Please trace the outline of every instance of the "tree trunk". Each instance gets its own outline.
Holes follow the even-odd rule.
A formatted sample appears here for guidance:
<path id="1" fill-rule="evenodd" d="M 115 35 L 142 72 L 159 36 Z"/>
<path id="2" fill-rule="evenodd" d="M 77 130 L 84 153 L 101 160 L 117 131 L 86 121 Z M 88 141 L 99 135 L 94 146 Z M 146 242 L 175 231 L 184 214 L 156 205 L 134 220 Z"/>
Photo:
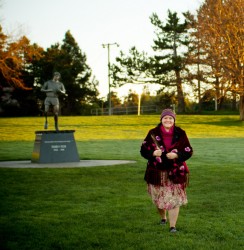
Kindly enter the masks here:
<path id="1" fill-rule="evenodd" d="M 184 95 L 183 93 L 181 80 L 180 76 L 180 72 L 178 71 L 176 71 L 176 75 L 177 87 L 177 91 L 178 107 L 178 113 L 184 113 L 185 111 L 185 106 Z"/>
<path id="2" fill-rule="evenodd" d="M 232 102 L 232 106 L 231 107 L 232 111 L 235 111 L 236 109 L 236 94 L 234 93 L 231 94 L 233 95 Z"/>
<path id="3" fill-rule="evenodd" d="M 240 98 L 240 105 L 239 109 L 240 113 L 240 120 L 243 121 L 244 121 L 244 95 L 241 95 Z"/>
<path id="4" fill-rule="evenodd" d="M 215 96 L 215 111 L 218 111 L 219 109 L 218 100 L 219 102 L 220 96 L 220 90 L 219 83 L 219 79 L 216 75 L 215 80 L 216 78 L 215 85 L 215 93 L 216 91 Z"/>
<path id="5" fill-rule="evenodd" d="M 213 110 L 218 111 L 218 100 L 216 94 L 215 96 L 215 100 L 214 98 L 215 105 L 215 109 Z"/>
<path id="6" fill-rule="evenodd" d="M 218 101 L 219 102 L 218 106 L 218 110 L 222 110 L 223 108 L 224 98 L 225 97 L 221 96 Z"/>

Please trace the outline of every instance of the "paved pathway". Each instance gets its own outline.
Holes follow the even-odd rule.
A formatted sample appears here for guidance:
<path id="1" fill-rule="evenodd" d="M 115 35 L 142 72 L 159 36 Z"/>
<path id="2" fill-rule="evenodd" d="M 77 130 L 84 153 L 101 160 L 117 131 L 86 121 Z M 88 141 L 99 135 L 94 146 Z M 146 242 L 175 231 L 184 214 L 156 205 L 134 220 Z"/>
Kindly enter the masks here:
<path id="1" fill-rule="evenodd" d="M 136 161 L 124 160 L 82 160 L 79 162 L 59 163 L 47 163 L 43 164 L 37 163 L 33 163 L 30 161 L 0 161 L 0 168 L 75 168 L 86 167 L 105 166 L 118 165 L 132 163 L 136 163 Z"/>

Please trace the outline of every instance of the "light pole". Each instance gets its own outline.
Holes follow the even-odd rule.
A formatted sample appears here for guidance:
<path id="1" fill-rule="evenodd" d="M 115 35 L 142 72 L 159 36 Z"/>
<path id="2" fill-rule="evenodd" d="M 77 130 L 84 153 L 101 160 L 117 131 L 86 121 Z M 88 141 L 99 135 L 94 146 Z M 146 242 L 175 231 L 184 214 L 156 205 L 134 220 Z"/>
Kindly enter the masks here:
<path id="1" fill-rule="evenodd" d="M 138 98 L 138 116 L 140 116 L 141 112 L 141 96 L 143 92 L 142 88 L 140 88 L 137 90 Z"/>
<path id="2" fill-rule="evenodd" d="M 109 115 L 111 115 L 111 94 L 110 87 L 111 89 L 110 82 L 110 46 L 115 45 L 118 47 L 120 46 L 116 43 L 108 43 L 106 44 L 102 44 L 103 48 L 107 48 L 108 50 L 108 79 L 109 93 L 108 97 L 109 101 Z"/>

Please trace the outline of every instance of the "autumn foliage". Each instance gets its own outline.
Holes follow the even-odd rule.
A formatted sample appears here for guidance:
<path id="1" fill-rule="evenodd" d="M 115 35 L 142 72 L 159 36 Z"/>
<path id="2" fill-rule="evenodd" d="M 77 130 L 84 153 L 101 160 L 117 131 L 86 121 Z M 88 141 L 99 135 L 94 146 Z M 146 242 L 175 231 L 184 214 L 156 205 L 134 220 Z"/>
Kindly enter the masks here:
<path id="1" fill-rule="evenodd" d="M 30 45 L 30 41 L 24 36 L 17 40 L 18 41 L 11 42 L 9 37 L 3 33 L 1 25 L 0 28 L 0 77 L 2 85 L 8 85 L 19 88 L 25 89 L 27 90 L 32 88 L 26 87 L 22 77 L 22 73 L 31 61 L 34 56 L 36 58 L 41 57 L 41 50 L 35 48 L 35 45 Z"/>

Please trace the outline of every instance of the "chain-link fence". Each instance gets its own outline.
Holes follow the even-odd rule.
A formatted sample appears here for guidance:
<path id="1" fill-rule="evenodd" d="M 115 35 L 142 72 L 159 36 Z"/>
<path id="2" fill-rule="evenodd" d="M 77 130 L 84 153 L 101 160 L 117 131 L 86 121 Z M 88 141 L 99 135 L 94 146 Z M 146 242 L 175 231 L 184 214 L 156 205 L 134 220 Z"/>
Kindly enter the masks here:
<path id="1" fill-rule="evenodd" d="M 161 108 L 155 105 L 151 105 L 147 106 L 141 106 L 139 111 L 138 109 L 138 106 L 120 107 L 112 107 L 111 110 L 111 115 L 119 115 L 138 114 L 156 114 L 161 112 Z M 107 108 L 99 108 L 95 109 L 92 109 L 91 112 L 92 115 L 108 115 L 109 113 L 109 109 Z"/>

